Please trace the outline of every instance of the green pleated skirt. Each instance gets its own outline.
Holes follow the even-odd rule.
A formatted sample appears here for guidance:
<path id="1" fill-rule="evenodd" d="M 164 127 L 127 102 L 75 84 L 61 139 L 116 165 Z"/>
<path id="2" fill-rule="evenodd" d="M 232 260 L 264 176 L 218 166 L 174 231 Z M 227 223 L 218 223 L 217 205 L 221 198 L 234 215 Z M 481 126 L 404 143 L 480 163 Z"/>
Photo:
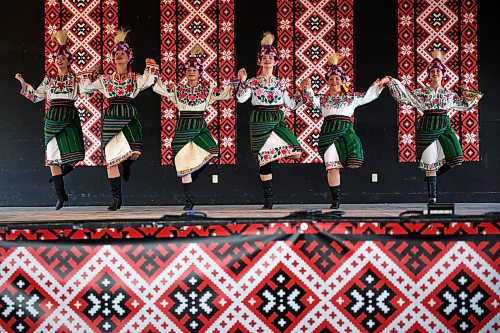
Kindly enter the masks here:
<path id="1" fill-rule="evenodd" d="M 85 153 L 83 139 L 83 134 L 77 109 L 73 106 L 65 105 L 54 105 L 49 108 L 45 116 L 44 127 L 44 139 L 46 149 L 52 139 L 56 140 L 60 155 L 60 158 L 53 158 L 47 151 L 47 165 L 56 165 L 73 164 L 85 159 Z"/>
<path id="2" fill-rule="evenodd" d="M 105 111 L 103 115 L 102 136 L 102 146 L 106 152 L 106 161 L 109 166 L 117 165 L 129 158 L 135 159 L 142 153 L 142 126 L 140 122 L 139 112 L 132 104 L 125 103 L 121 104 L 111 104 Z M 124 143 L 129 145 L 129 149 L 121 150 L 119 154 L 113 154 L 112 157 L 108 146 L 113 139 L 120 135 L 120 131 L 128 142 Z"/>
<path id="3" fill-rule="evenodd" d="M 423 116 L 416 127 L 416 153 L 420 168 L 425 171 L 435 171 L 445 164 L 451 167 L 459 165 L 463 162 L 463 153 L 460 143 L 456 134 L 445 111 L 435 111 L 431 112 L 424 112 Z M 437 158 L 435 163 L 424 163 L 422 160 L 422 156 L 427 148 L 436 140 L 438 141 L 444 154 L 444 161 L 438 161 Z"/>
<path id="4" fill-rule="evenodd" d="M 324 120 L 319 137 L 318 150 L 324 162 L 327 169 L 343 167 L 344 168 L 357 168 L 361 166 L 364 160 L 363 151 L 360 139 L 355 132 L 353 124 L 348 116 L 327 116 Z M 325 155 L 327 151 L 332 145 L 334 145 L 338 155 L 338 161 L 329 160 Z"/>
<path id="5" fill-rule="evenodd" d="M 219 147 L 207 127 L 207 123 L 203 117 L 203 111 L 182 111 L 181 115 L 177 121 L 176 128 L 172 144 L 172 150 L 177 173 L 180 178 L 198 170 L 213 159 L 219 155 Z"/>
<path id="6" fill-rule="evenodd" d="M 284 119 L 284 114 L 279 105 L 273 106 L 255 106 L 250 116 L 250 129 L 251 143 L 253 154 L 258 160 L 260 166 L 264 165 L 273 161 L 283 158 L 300 155 L 302 151 L 301 147 L 295 135 L 288 127 Z M 278 139 L 276 143 L 268 141 L 272 136 L 274 132 Z"/>

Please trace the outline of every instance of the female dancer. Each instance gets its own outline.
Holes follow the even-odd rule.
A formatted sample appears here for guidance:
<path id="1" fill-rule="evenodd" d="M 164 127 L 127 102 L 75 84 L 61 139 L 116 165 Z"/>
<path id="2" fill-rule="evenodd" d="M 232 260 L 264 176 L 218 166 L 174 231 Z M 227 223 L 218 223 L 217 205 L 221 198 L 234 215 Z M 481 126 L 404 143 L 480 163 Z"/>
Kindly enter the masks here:
<path id="1" fill-rule="evenodd" d="M 294 110 L 301 104 L 300 97 L 298 102 L 291 98 L 287 92 L 285 81 L 272 74 L 279 62 L 279 55 L 277 49 L 273 46 L 274 36 L 266 31 L 261 41 L 261 49 L 259 53 L 257 62 L 260 67 L 256 77 L 247 80 L 247 74 L 244 68 L 238 70 L 238 78 L 241 82 L 237 94 L 237 99 L 241 104 L 251 98 L 251 102 L 254 108 L 250 116 L 250 133 L 253 152 L 259 163 L 259 171 L 264 197 L 264 205 L 261 209 L 272 209 L 273 204 L 272 175 L 271 162 L 282 158 L 289 157 L 293 159 L 299 159 L 302 151 L 299 142 L 284 120 L 283 106 Z"/>
<path id="2" fill-rule="evenodd" d="M 364 161 L 361 141 L 355 132 L 351 118 L 356 107 L 369 103 L 377 98 L 383 89 L 383 83 L 387 81 L 381 81 L 377 79 L 365 93 L 350 92 L 345 84 L 347 80 L 343 70 L 338 64 L 339 56 L 334 52 L 328 59 L 329 65 L 325 77 L 330 89 L 326 94 L 315 96 L 310 86 L 310 79 L 302 86 L 307 88 L 304 97 L 307 104 L 322 111 L 324 119 L 319 138 L 318 149 L 326 167 L 328 183 L 331 191 L 332 199 L 331 209 L 339 209 L 341 193 L 340 168 L 359 168 Z"/>
<path id="3" fill-rule="evenodd" d="M 186 72 L 187 84 L 166 84 L 159 80 L 152 89 L 157 93 L 170 99 L 180 111 L 172 144 L 172 149 L 177 175 L 182 181 L 186 202 L 183 210 L 192 210 L 194 206 L 194 198 L 190 186 L 199 171 L 214 158 L 219 155 L 219 147 L 209 131 L 204 116 L 205 111 L 214 101 L 231 99 L 233 95 L 233 88 L 230 84 L 222 91 L 201 81 L 203 70 L 201 59 L 202 50 L 197 44 L 191 51 L 190 56 L 184 65 Z"/>
<path id="4" fill-rule="evenodd" d="M 442 60 L 442 56 L 439 50 L 432 53 L 433 58 L 427 70 L 430 87 L 420 88 L 410 91 L 398 80 L 387 76 L 389 90 L 394 98 L 398 103 L 407 104 L 423 111 L 423 116 L 416 126 L 417 159 L 420 168 L 425 172 L 428 192 L 429 203 L 435 203 L 437 199 L 437 176 L 445 172 L 450 168 L 461 164 L 463 160 L 463 154 L 460 143 L 447 115 L 447 110 L 465 111 L 470 109 L 476 104 L 482 96 L 481 92 L 465 90 L 460 97 L 455 93 L 442 87 L 442 79 L 446 74 L 446 68 Z"/>
<path id="5" fill-rule="evenodd" d="M 102 146 L 104 147 L 107 166 L 107 173 L 112 196 L 112 202 L 107 210 L 115 211 L 121 208 L 122 202 L 120 172 L 118 165 L 122 164 L 123 180 L 128 181 L 131 173 L 130 166 L 140 155 L 142 150 L 142 129 L 137 108 L 133 107 L 133 99 L 143 90 L 153 85 L 158 77 L 158 66 L 153 59 L 146 59 L 146 67 L 143 75 L 132 72 L 131 65 L 133 58 L 133 50 L 125 40 L 128 31 L 119 30 L 115 38 L 115 46 L 112 53 L 117 72 L 107 75 L 100 75 L 92 82 L 96 74 L 96 70 L 84 74 L 82 79 L 85 83 L 84 88 L 85 93 L 90 94 L 98 90 L 108 99 L 109 106 L 104 112 L 102 130 Z"/>
<path id="6" fill-rule="evenodd" d="M 58 43 L 57 49 L 52 56 L 58 72 L 57 76 L 53 77 L 46 76 L 40 85 L 36 90 L 24 80 L 21 74 L 17 73 L 15 77 L 21 84 L 21 94 L 31 101 L 36 103 L 46 99 L 50 102 L 50 106 L 45 116 L 44 131 L 46 154 L 46 165 L 49 165 L 57 197 L 56 210 L 62 209 L 64 202 L 68 202 L 68 196 L 65 190 L 63 176 L 72 171 L 75 164 L 83 160 L 85 154 L 83 140 L 83 135 L 78 112 L 73 103 L 77 100 L 80 89 L 76 75 L 69 68 L 73 57 L 66 46 L 67 36 L 67 30 L 60 30 L 53 37 Z"/>

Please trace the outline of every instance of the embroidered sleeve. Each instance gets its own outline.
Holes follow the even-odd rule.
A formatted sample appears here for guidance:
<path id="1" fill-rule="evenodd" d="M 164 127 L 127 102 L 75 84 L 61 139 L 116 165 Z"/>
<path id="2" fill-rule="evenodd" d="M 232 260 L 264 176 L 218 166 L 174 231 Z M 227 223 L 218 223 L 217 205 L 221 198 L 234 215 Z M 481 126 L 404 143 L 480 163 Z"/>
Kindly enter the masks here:
<path id="1" fill-rule="evenodd" d="M 381 88 L 377 85 L 376 84 L 372 84 L 368 90 L 364 93 L 354 93 L 354 100 L 355 106 L 358 106 L 366 104 L 378 98 L 383 88 Z"/>
<path id="2" fill-rule="evenodd" d="M 177 89 L 176 85 L 172 83 L 164 83 L 161 78 L 159 78 L 156 83 L 153 87 L 153 91 L 161 95 L 166 97 L 175 104 L 177 103 L 176 93 Z"/>
<path id="3" fill-rule="evenodd" d="M 457 111 L 465 111 L 470 110 L 473 106 L 477 104 L 480 99 L 481 99 L 482 95 L 481 93 L 477 92 L 474 97 L 470 98 L 463 95 L 460 98 L 457 93 L 450 92 L 449 100 L 450 99 L 452 104 L 451 108 Z"/>
<path id="4" fill-rule="evenodd" d="M 232 99 L 234 96 L 234 87 L 229 84 L 222 90 L 218 88 L 213 88 L 210 98 L 209 103 L 210 104 L 214 103 L 215 101 Z"/>
<path id="5" fill-rule="evenodd" d="M 78 93 L 87 97 L 90 97 L 94 91 L 90 93 L 86 92 L 85 89 L 87 86 L 91 85 L 93 81 L 92 78 L 92 71 L 84 71 L 77 74 L 76 77 L 78 92 Z"/>
<path id="6" fill-rule="evenodd" d="M 389 90 L 391 94 L 396 101 L 401 104 L 407 104 L 415 107 L 419 109 L 425 109 L 424 105 L 423 105 L 418 97 L 417 98 L 418 93 L 417 89 L 411 92 L 399 81 L 396 79 L 392 79 L 388 84 Z"/>
<path id="7" fill-rule="evenodd" d="M 303 105 L 303 97 L 298 93 L 292 97 L 288 94 L 288 92 L 284 87 L 283 89 L 283 99 L 285 107 L 289 109 L 294 110 Z"/>
<path id="8" fill-rule="evenodd" d="M 93 94 L 93 93 L 97 91 L 101 91 L 102 92 L 104 88 L 102 83 L 101 76 L 100 76 L 94 81 L 92 77 L 92 72 L 90 71 L 79 73 L 78 76 L 80 93 L 89 96 Z"/>
<path id="9" fill-rule="evenodd" d="M 242 82 L 239 86 L 238 90 L 236 94 L 237 101 L 240 103 L 244 103 L 245 102 L 252 96 L 252 91 L 249 85 L 249 80 L 245 81 L 247 82 Z"/>
<path id="10" fill-rule="evenodd" d="M 320 109 L 320 97 L 315 95 L 315 94 L 312 88 L 309 88 L 305 90 L 303 94 L 303 103 L 310 107 L 314 109 Z"/>
<path id="11" fill-rule="evenodd" d="M 159 75 L 159 67 L 156 63 L 149 61 L 146 63 L 146 67 L 143 74 L 141 75 L 137 75 L 136 78 L 137 88 L 141 91 L 150 87 L 150 86 L 154 85 Z"/>
<path id="12" fill-rule="evenodd" d="M 20 93 L 28 99 L 34 103 L 37 103 L 47 98 L 47 91 L 49 87 L 50 79 L 46 77 L 45 77 L 41 84 L 40 84 L 36 90 L 30 85 L 31 84 L 25 83 L 22 87 Z"/>

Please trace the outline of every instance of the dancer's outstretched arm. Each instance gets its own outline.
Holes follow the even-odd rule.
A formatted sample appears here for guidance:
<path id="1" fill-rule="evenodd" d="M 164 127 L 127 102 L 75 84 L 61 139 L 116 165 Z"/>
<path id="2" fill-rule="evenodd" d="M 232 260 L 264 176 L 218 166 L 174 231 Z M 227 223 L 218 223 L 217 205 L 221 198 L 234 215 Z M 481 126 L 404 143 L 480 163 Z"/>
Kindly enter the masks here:
<path id="1" fill-rule="evenodd" d="M 418 91 L 411 91 L 404 86 L 400 81 L 389 76 L 387 76 L 388 81 L 387 85 L 391 94 L 396 101 L 401 104 L 407 104 L 417 108 L 418 109 L 424 109 L 425 107 L 421 102 L 421 98 L 417 97 Z"/>
<path id="2" fill-rule="evenodd" d="M 240 84 L 238 90 L 236 94 L 237 101 L 240 103 L 243 103 L 250 99 L 252 95 L 251 89 L 247 84 L 247 73 L 245 68 L 243 68 L 238 71 L 238 78 L 240 82 Z"/>
<path id="3" fill-rule="evenodd" d="M 365 93 L 354 93 L 354 102 L 356 106 L 358 106 L 366 104 L 378 98 L 380 94 L 384 88 L 384 82 L 388 82 L 388 81 L 377 79 L 369 88 Z"/>
<path id="4" fill-rule="evenodd" d="M 35 90 L 31 85 L 26 82 L 20 73 L 16 73 L 15 77 L 21 84 L 21 89 L 20 93 L 33 103 L 37 103 L 41 101 L 46 99 L 47 93 L 47 89 L 49 82 L 49 78 L 45 77 L 42 82 Z"/>
<path id="5" fill-rule="evenodd" d="M 211 88 L 211 93 L 209 101 L 209 105 L 217 101 L 224 100 L 228 100 L 233 98 L 234 97 L 235 87 L 230 84 L 229 84 L 225 86 L 223 90 L 218 89 L 220 88 L 215 87 Z"/>
<path id="6" fill-rule="evenodd" d="M 154 59 L 147 58 L 146 61 L 146 66 L 143 74 L 142 75 L 138 75 L 136 79 L 137 89 L 141 90 L 141 91 L 150 87 L 155 84 L 158 78 L 159 74 L 159 67 L 156 63 Z"/>

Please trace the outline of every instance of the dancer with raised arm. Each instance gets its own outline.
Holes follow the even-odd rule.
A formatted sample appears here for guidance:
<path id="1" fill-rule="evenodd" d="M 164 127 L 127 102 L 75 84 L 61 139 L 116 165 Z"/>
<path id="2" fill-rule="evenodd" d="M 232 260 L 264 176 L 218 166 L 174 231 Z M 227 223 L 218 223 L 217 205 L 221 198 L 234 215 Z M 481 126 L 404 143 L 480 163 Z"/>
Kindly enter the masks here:
<path id="1" fill-rule="evenodd" d="M 383 89 L 383 85 L 389 79 L 375 81 L 365 93 L 351 92 L 346 85 L 347 80 L 343 70 L 338 64 L 339 58 L 338 54 L 334 53 L 328 57 L 328 68 L 325 78 L 329 87 L 328 93 L 315 96 L 310 83 L 310 79 L 301 85 L 305 90 L 305 102 L 315 110 L 319 110 L 324 118 L 319 137 L 318 149 L 326 168 L 328 184 L 332 195 L 332 203 L 330 208 L 335 209 L 340 207 L 341 191 L 340 168 L 360 168 L 364 160 L 362 144 L 354 129 L 351 119 L 355 109 L 376 99 Z"/>
<path id="2" fill-rule="evenodd" d="M 183 210 L 192 210 L 195 204 L 191 185 L 198 174 L 211 160 L 219 155 L 219 147 L 207 127 L 207 123 L 204 118 L 204 112 L 211 104 L 219 100 L 225 100 L 233 98 L 234 87 L 229 83 L 222 91 L 215 87 L 211 86 L 202 80 L 203 71 L 202 58 L 202 50 L 197 44 L 191 51 L 190 55 L 184 65 L 187 83 L 181 84 L 165 83 L 159 80 L 152 89 L 157 93 L 168 98 L 176 107 L 179 111 L 174 137 L 172 143 L 172 150 L 177 176 L 181 178 L 186 202 Z"/>
<path id="3" fill-rule="evenodd" d="M 90 94 L 98 90 L 108 99 L 109 105 L 104 112 L 102 130 L 102 145 L 104 149 L 107 168 L 107 173 L 112 196 L 112 201 L 107 210 L 116 211 L 122 207 L 121 182 L 119 165 L 122 165 L 123 179 L 128 182 L 131 172 L 130 165 L 141 155 L 142 147 L 142 129 L 138 109 L 133 105 L 133 101 L 141 91 L 153 85 L 158 77 L 158 66 L 153 59 L 146 59 L 146 67 L 143 75 L 132 72 L 131 63 L 133 59 L 133 50 L 125 40 L 128 32 L 123 30 L 117 32 L 115 39 L 115 46 L 112 52 L 113 60 L 117 70 L 112 74 L 97 75 L 96 70 L 84 74 L 82 79 L 85 83 L 84 88 L 85 93 Z"/>
<path id="4" fill-rule="evenodd" d="M 482 96 L 480 92 L 465 89 L 460 96 L 456 93 L 444 88 L 442 82 L 447 70 L 442 60 L 441 51 L 437 50 L 432 52 L 433 59 L 427 70 L 430 86 L 416 89 L 410 91 L 397 79 L 387 76 L 388 86 L 392 96 L 398 103 L 411 105 L 422 111 L 423 115 L 416 127 L 417 160 L 420 168 L 425 172 L 429 203 L 435 203 L 437 199 L 437 177 L 452 167 L 459 165 L 463 162 L 463 153 L 458 137 L 450 123 L 450 119 L 447 114 L 449 110 L 462 111 L 467 111 L 477 104 Z"/>
<path id="5" fill-rule="evenodd" d="M 78 162 L 83 160 L 85 156 L 83 137 L 79 114 L 74 104 L 80 92 L 80 88 L 77 77 L 71 70 L 72 55 L 66 45 L 67 39 L 67 30 L 60 30 L 53 37 L 57 43 L 57 48 L 52 57 L 57 70 L 57 75 L 53 77 L 47 74 L 36 90 L 26 82 L 21 74 L 17 73 L 15 77 L 21 84 L 21 94 L 31 101 L 36 103 L 46 99 L 50 105 L 44 120 L 44 133 L 46 153 L 46 165 L 49 165 L 57 197 L 55 208 L 57 210 L 61 209 L 68 198 L 65 188 L 63 176 L 74 170 L 74 165 Z"/>
<path id="6" fill-rule="evenodd" d="M 260 68 L 256 76 L 247 80 L 247 74 L 244 68 L 238 70 L 238 78 L 241 82 L 237 94 L 237 101 L 242 103 L 250 99 L 254 109 L 250 116 L 250 131 L 252 150 L 259 163 L 259 171 L 261 183 L 263 188 L 264 202 L 262 209 L 272 209 L 273 205 L 272 172 L 271 163 L 282 158 L 300 159 L 302 150 L 298 141 L 294 134 L 288 127 L 284 120 L 284 107 L 294 110 L 301 104 L 301 98 L 292 99 L 287 92 L 285 80 L 274 76 L 274 71 L 279 62 L 279 53 L 273 45 L 274 37 L 271 33 L 266 32 L 261 41 L 261 49 L 258 54 L 258 64 Z"/>

